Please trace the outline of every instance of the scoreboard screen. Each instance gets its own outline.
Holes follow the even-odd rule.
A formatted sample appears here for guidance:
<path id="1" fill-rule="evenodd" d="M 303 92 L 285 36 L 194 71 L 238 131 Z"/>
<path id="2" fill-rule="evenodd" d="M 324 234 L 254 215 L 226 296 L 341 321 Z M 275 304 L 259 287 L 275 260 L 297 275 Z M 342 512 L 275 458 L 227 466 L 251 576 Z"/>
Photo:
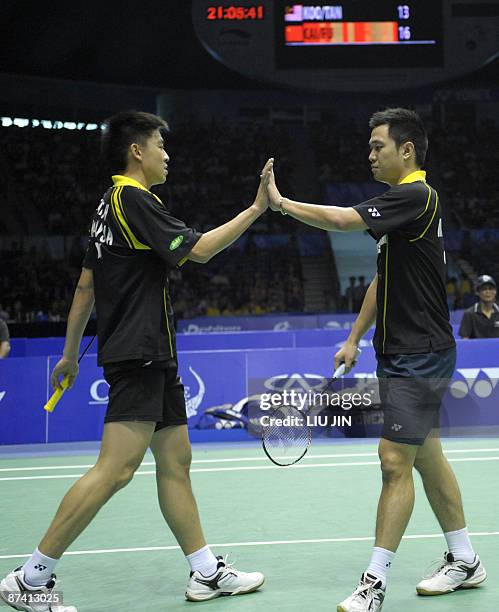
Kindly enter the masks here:
<path id="1" fill-rule="evenodd" d="M 214 58 L 233 70 L 257 80 L 307 91 L 399 91 L 452 79 L 471 72 L 497 58 L 499 23 L 498 0 L 341 0 L 192 0 L 193 25 L 200 41 Z"/>
<path id="2" fill-rule="evenodd" d="M 287 0 L 276 0 L 274 18 L 276 41 L 275 50 L 276 68 L 288 69 L 437 67 L 443 65 L 442 0 L 407 0 L 405 4 L 399 0 L 345 0 L 336 4 L 321 2 L 300 3 Z"/>

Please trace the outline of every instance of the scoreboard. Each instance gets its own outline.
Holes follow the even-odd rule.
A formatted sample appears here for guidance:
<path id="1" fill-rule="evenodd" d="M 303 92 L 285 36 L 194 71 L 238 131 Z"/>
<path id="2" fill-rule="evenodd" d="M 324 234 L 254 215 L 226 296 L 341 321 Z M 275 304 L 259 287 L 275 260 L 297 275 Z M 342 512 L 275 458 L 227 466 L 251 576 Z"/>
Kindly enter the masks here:
<path id="1" fill-rule="evenodd" d="M 344 0 L 332 1 L 249 0 L 229 1 L 192 0 L 192 16 L 196 34 L 209 53 L 223 64 L 247 76 L 274 84 L 280 84 L 308 90 L 367 91 L 404 89 L 450 79 L 476 69 L 499 54 L 499 1 L 451 0 Z"/>
<path id="2" fill-rule="evenodd" d="M 277 66 L 283 68 L 312 68 L 327 62 L 349 67 L 413 67 L 442 66 L 443 59 L 442 0 L 414 1 L 401 4 L 400 0 L 379 0 L 363 2 L 345 2 L 334 5 L 324 3 L 304 4 L 294 4 L 280 0 L 276 4 L 276 56 Z"/>

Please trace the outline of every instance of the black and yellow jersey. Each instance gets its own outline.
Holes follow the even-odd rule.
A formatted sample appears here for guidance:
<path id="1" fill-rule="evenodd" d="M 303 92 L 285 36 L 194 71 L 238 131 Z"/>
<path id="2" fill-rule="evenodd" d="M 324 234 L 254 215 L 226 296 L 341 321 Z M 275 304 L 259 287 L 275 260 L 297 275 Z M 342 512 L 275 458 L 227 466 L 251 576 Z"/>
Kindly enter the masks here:
<path id="1" fill-rule="evenodd" d="M 416 171 L 405 178 L 399 185 L 393 186 L 382 195 L 362 203 L 354 207 L 368 226 L 369 232 L 377 241 L 378 255 L 377 317 L 373 343 L 377 354 L 425 353 L 437 351 L 452 347 L 455 343 L 450 323 L 445 289 L 446 263 L 443 239 L 441 206 L 437 192 L 427 183 L 425 171 Z"/>
<path id="2" fill-rule="evenodd" d="M 168 274 L 171 269 L 182 264 L 201 235 L 170 214 L 159 198 L 136 181 L 128 177 L 118 175 L 112 177 L 113 185 L 103 196 L 92 218 L 89 241 L 83 267 L 92 269 L 93 273 L 98 335 L 98 364 L 136 359 L 153 360 L 165 360 L 176 356 L 176 347 L 173 314 L 168 287 Z"/>

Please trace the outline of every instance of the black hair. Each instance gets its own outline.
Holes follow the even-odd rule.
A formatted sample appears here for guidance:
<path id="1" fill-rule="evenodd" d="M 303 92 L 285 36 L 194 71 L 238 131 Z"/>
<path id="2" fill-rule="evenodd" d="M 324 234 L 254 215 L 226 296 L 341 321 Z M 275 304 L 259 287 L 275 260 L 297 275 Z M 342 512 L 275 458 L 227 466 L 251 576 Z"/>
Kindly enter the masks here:
<path id="1" fill-rule="evenodd" d="M 128 163 L 128 153 L 130 145 L 137 142 L 142 143 L 149 138 L 154 131 L 159 129 L 162 133 L 169 130 L 167 122 L 154 114 L 131 110 L 120 112 L 105 120 L 101 138 L 101 152 L 104 160 L 112 173 L 121 173 L 126 170 Z"/>
<path id="2" fill-rule="evenodd" d="M 389 136 L 395 141 L 397 148 L 406 142 L 410 141 L 414 144 L 417 166 L 421 167 L 424 165 L 428 148 L 428 139 L 426 130 L 422 121 L 418 114 L 414 111 L 404 108 L 389 108 L 374 113 L 369 120 L 369 127 L 372 129 L 382 125 L 388 125 Z"/>

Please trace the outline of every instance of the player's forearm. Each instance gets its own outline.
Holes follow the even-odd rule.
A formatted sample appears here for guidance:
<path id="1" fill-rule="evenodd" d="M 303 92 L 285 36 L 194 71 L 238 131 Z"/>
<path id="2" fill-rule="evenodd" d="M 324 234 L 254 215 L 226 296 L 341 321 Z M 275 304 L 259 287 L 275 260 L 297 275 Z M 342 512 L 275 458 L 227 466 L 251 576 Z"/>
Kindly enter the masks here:
<path id="1" fill-rule="evenodd" d="M 359 314 L 352 327 L 352 329 L 347 341 L 351 343 L 358 344 L 360 340 L 370 328 L 373 324 L 376 318 L 376 296 L 378 279 L 378 275 L 376 274 L 367 291 Z"/>
<path id="2" fill-rule="evenodd" d="M 285 213 L 306 224 L 317 228 L 329 231 L 346 231 L 345 222 L 344 209 L 340 207 L 302 203 L 285 198 L 282 198 L 282 209 Z"/>
<path id="3" fill-rule="evenodd" d="M 65 343 L 64 350 L 64 356 L 71 361 L 76 361 L 78 357 L 79 348 L 84 331 L 90 317 L 94 304 L 94 294 L 93 287 L 82 287 L 78 286 L 76 289 L 70 311 L 68 317 Z"/>
<path id="4" fill-rule="evenodd" d="M 190 253 L 189 258 L 200 263 L 205 263 L 218 253 L 228 247 L 234 242 L 259 218 L 263 211 L 254 205 L 248 208 L 226 223 L 218 227 L 203 234 Z"/>

